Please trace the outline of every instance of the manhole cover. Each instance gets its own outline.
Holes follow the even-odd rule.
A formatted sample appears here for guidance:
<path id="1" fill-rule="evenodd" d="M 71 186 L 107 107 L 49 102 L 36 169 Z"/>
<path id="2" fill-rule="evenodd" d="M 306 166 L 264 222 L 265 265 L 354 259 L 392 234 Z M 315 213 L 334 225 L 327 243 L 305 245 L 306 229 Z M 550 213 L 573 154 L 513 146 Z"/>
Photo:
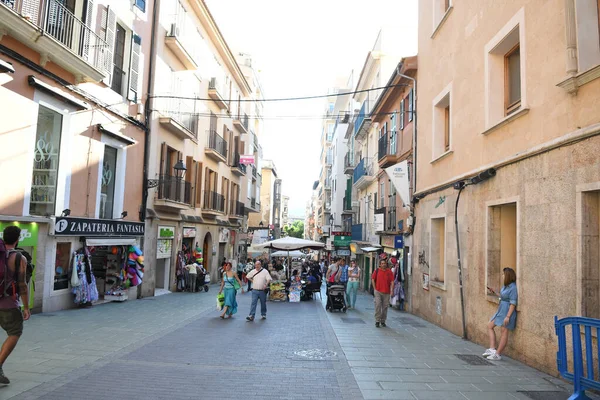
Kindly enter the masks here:
<path id="1" fill-rule="evenodd" d="M 365 324 L 365 323 L 362 319 L 354 317 L 343 317 L 341 318 L 342 322 L 352 324 Z"/>
<path id="2" fill-rule="evenodd" d="M 294 353 L 296 356 L 311 360 L 323 360 L 332 358 L 337 356 L 337 353 L 332 351 L 316 349 L 312 349 L 306 350 L 297 351 Z"/>
<path id="3" fill-rule="evenodd" d="M 456 357 L 466 362 L 470 365 L 487 366 L 489 366 L 494 365 L 482 357 L 475 355 L 454 354 Z"/>
<path id="4" fill-rule="evenodd" d="M 569 394 L 565 392 L 559 391 L 518 391 L 518 393 L 522 393 L 529 398 L 535 400 L 565 400 L 568 398 Z"/>

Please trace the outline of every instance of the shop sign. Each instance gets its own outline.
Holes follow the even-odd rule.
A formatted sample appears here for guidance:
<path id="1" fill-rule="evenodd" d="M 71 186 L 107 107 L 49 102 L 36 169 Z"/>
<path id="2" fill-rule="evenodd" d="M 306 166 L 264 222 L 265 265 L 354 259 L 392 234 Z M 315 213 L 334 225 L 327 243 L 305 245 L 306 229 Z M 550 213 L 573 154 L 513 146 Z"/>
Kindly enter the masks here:
<path id="1" fill-rule="evenodd" d="M 402 235 L 398 235 L 394 236 L 394 248 L 398 248 L 399 249 L 404 248 L 404 236 Z"/>
<path id="2" fill-rule="evenodd" d="M 332 232 L 332 235 L 335 236 L 351 236 L 351 232 L 343 232 L 339 231 L 336 231 Z"/>
<path id="3" fill-rule="evenodd" d="M 394 236 L 381 236 L 381 244 L 383 247 L 394 248 Z"/>
<path id="4" fill-rule="evenodd" d="M 38 231 L 38 224 L 34 222 L 32 223 L 8 222 L 0 222 L 0 239 L 4 238 L 3 237 L 3 232 L 5 228 L 9 226 L 14 225 L 18 226 L 21 230 L 19 241 L 19 247 L 34 247 L 37 245 Z"/>
<path id="5" fill-rule="evenodd" d="M 255 156 L 253 155 L 240 155 L 240 159 L 239 163 L 243 165 L 255 164 Z"/>
<path id="6" fill-rule="evenodd" d="M 183 230 L 183 237 L 186 238 L 195 238 L 196 236 L 196 228 L 184 227 Z"/>
<path id="7" fill-rule="evenodd" d="M 337 255 L 340 256 L 350 256 L 350 250 L 348 249 L 338 249 L 337 251 Z"/>
<path id="8" fill-rule="evenodd" d="M 158 239 L 157 242 L 157 259 L 162 259 L 169 258 L 171 257 L 173 240 L 169 239 Z"/>
<path id="9" fill-rule="evenodd" d="M 54 224 L 50 229 L 50 235 L 61 236 L 143 236 L 145 232 L 145 224 L 140 222 L 133 222 L 121 220 L 92 219 L 67 217 L 55 217 Z"/>
<path id="10" fill-rule="evenodd" d="M 346 236 L 339 236 L 335 235 L 337 236 L 333 236 L 333 242 L 334 246 L 338 247 L 346 247 L 350 246 L 351 241 L 351 237 L 350 235 Z"/>
<path id="11" fill-rule="evenodd" d="M 374 214 L 374 221 L 373 228 L 374 232 L 379 232 L 384 231 L 384 214 Z"/>
<path id="12" fill-rule="evenodd" d="M 158 235 L 159 239 L 174 239 L 175 235 L 175 227 L 165 226 L 158 226 Z"/>
<path id="13" fill-rule="evenodd" d="M 385 169 L 386 172 L 391 182 L 400 196 L 402 201 L 405 206 L 411 203 L 410 201 L 408 161 L 406 160 Z"/>
<path id="14" fill-rule="evenodd" d="M 328 238 L 326 242 L 326 250 L 331 251 L 332 249 L 333 240 L 330 238 Z"/>
<path id="15" fill-rule="evenodd" d="M 229 229 L 225 228 L 219 228 L 219 243 L 226 243 L 229 241 L 230 233 Z"/>

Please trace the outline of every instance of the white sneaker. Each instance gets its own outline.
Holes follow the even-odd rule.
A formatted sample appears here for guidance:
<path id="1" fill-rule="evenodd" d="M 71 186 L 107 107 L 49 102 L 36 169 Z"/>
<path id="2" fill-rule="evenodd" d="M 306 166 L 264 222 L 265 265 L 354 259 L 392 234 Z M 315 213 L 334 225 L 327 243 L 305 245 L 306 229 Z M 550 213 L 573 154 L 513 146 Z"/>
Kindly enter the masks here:
<path id="1" fill-rule="evenodd" d="M 491 348 L 487 349 L 482 355 L 484 357 L 486 357 L 496 353 L 496 350 Z"/>
<path id="2" fill-rule="evenodd" d="M 498 361 L 502 359 L 502 357 L 496 353 L 492 354 L 487 357 L 487 360 Z"/>

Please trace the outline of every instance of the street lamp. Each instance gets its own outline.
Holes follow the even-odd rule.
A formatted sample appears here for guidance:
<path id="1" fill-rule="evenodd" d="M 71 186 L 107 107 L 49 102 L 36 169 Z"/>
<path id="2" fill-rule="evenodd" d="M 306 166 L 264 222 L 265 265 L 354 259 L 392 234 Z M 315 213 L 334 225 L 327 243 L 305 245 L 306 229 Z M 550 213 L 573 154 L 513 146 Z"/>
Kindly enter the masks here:
<path id="1" fill-rule="evenodd" d="M 259 222 L 259 227 L 262 228 L 263 228 L 264 225 L 262 221 Z"/>
<path id="2" fill-rule="evenodd" d="M 334 223 L 334 217 L 332 213 L 329 218 L 330 226 L 330 231 L 333 231 Z"/>
<path id="3" fill-rule="evenodd" d="M 180 201 L 181 189 L 181 182 L 185 174 L 186 170 L 186 168 L 182 160 L 179 160 L 175 165 L 174 167 L 177 185 L 176 183 L 176 201 Z"/>

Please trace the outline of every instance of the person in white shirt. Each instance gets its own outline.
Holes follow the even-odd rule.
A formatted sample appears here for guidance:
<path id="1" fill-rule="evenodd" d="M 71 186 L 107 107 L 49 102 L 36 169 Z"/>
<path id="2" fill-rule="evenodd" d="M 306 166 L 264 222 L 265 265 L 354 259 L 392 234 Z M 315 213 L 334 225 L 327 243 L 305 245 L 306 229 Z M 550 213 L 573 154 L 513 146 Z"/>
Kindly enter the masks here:
<path id="1" fill-rule="evenodd" d="M 250 313 L 246 319 L 249 321 L 254 321 L 258 301 L 260 298 L 261 306 L 261 319 L 266 319 L 267 310 L 266 297 L 267 294 L 265 290 L 266 288 L 267 290 L 272 279 L 268 271 L 262 268 L 262 264 L 261 261 L 256 261 L 254 270 L 247 275 L 247 279 L 252 283 L 252 301 Z"/>

